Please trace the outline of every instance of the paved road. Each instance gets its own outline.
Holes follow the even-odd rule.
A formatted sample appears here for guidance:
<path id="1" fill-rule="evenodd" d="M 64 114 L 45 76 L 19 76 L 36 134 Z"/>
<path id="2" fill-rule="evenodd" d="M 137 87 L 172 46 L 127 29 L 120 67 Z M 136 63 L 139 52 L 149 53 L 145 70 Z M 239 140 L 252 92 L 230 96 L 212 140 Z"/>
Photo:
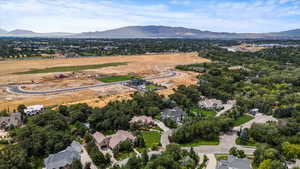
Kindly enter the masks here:
<path id="1" fill-rule="evenodd" d="M 22 94 L 37 95 L 56 94 L 68 92 L 70 92 L 87 89 L 99 87 L 109 86 L 118 84 L 122 84 L 129 81 L 123 81 L 119 82 L 116 82 L 100 84 L 84 86 L 72 88 L 59 89 L 50 91 L 28 91 L 21 89 L 21 87 L 20 85 L 16 85 L 0 86 L 2 88 L 7 88 L 8 91 L 14 93 Z M 146 80 L 155 80 L 159 79 L 168 78 L 176 76 L 176 72 L 172 72 L 165 75 L 159 76 L 160 77 L 143 78 Z"/>

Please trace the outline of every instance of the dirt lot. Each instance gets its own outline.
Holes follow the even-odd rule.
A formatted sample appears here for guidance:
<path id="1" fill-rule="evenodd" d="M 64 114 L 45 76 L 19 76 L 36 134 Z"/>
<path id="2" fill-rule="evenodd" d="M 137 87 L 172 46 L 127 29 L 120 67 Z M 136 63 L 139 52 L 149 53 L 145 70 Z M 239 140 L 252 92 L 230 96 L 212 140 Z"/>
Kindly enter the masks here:
<path id="1" fill-rule="evenodd" d="M 0 85 L 13 84 L 23 84 L 22 88 L 29 90 L 33 90 L 44 91 L 62 88 L 81 86 L 99 83 L 94 76 L 122 75 L 135 74 L 146 77 L 157 76 L 163 72 L 169 70 L 174 70 L 175 65 L 183 64 L 187 64 L 207 62 L 208 60 L 203 58 L 199 58 L 196 53 L 178 53 L 174 54 L 147 55 L 131 56 L 121 56 L 89 58 L 56 59 L 42 60 L 3 61 L 0 62 Z M 68 93 L 52 95 L 39 96 L 19 95 L 10 93 L 3 89 L 0 89 L 0 110 L 9 108 L 11 110 L 20 104 L 30 105 L 35 104 L 53 105 L 60 104 L 65 104 L 81 102 L 86 102 L 94 106 L 99 106 L 103 105 L 108 101 L 123 98 L 127 98 L 130 93 L 134 92 L 134 90 L 130 88 L 116 85 L 107 87 L 97 88 Z M 128 65 L 81 71 L 80 73 L 64 72 L 69 77 L 60 79 L 55 79 L 55 75 L 60 73 L 28 74 L 11 74 L 13 73 L 27 71 L 31 69 L 38 69 L 51 67 L 64 66 L 86 65 L 97 64 L 110 63 L 113 62 L 128 62 Z M 166 85 L 170 88 L 159 92 L 162 94 L 167 94 L 171 93 L 173 88 L 181 84 L 196 84 L 195 73 L 179 72 L 178 76 L 167 79 L 163 79 L 156 82 Z"/>

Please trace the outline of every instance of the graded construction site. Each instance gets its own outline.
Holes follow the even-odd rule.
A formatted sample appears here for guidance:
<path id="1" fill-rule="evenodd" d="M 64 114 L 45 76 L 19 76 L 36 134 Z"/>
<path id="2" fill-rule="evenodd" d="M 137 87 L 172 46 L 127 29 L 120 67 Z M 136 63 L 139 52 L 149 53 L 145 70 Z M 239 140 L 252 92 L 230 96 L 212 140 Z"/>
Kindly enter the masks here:
<path id="1" fill-rule="evenodd" d="M 197 63 L 208 62 L 209 60 L 199 57 L 197 53 L 174 53 L 172 54 L 161 54 L 145 55 L 123 56 L 100 57 L 86 58 L 66 58 L 38 60 L 24 60 L 0 61 L 0 86 L 13 85 L 18 85 L 23 91 L 49 91 L 93 85 L 104 84 L 107 80 L 111 81 L 120 79 L 125 80 L 129 77 L 142 77 L 147 78 L 164 76 L 164 75 L 173 71 L 177 75 L 165 78 L 155 79 L 151 81 L 167 87 L 167 89 L 157 91 L 161 94 L 168 94 L 172 93 L 172 89 L 181 84 L 188 85 L 195 84 L 197 81 L 195 73 L 180 72 L 174 69 L 176 65 Z M 128 99 L 130 94 L 137 90 L 118 84 L 112 85 L 90 88 L 76 91 L 51 94 L 30 95 L 26 94 L 20 94 L 8 91 L 7 88 L 0 88 L 0 110 L 7 109 L 13 110 L 20 104 L 30 105 L 35 104 L 42 104 L 46 106 L 62 104 L 87 103 L 93 106 L 104 106 L 108 101 L 122 99 Z"/>

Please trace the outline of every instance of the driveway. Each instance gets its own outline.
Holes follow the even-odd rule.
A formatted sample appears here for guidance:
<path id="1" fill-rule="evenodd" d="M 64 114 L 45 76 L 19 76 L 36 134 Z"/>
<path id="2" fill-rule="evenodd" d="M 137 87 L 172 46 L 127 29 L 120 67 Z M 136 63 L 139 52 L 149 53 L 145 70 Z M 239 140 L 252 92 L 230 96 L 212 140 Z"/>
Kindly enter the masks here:
<path id="1" fill-rule="evenodd" d="M 91 169 L 97 169 L 97 168 L 92 161 L 84 146 L 82 144 L 81 147 L 82 151 L 81 158 L 81 163 L 84 167 L 87 163 L 91 163 Z"/>
<path id="2" fill-rule="evenodd" d="M 217 112 L 216 116 L 220 116 L 230 110 L 235 106 L 236 102 L 235 100 L 230 100 L 226 103 L 228 104 L 225 104 L 223 109 L 221 111 Z"/>
<path id="3" fill-rule="evenodd" d="M 217 161 L 214 154 L 206 154 L 206 155 L 208 158 L 208 162 L 206 168 L 207 169 L 216 169 L 217 165 Z"/>
<path id="4" fill-rule="evenodd" d="M 241 127 L 244 128 L 250 128 L 253 123 L 265 123 L 269 121 L 275 121 L 275 122 L 279 121 L 272 116 L 268 116 L 261 113 L 257 113 L 259 114 L 256 114 L 255 118 L 240 126 L 234 127 L 233 130 L 235 131 L 239 131 Z"/>

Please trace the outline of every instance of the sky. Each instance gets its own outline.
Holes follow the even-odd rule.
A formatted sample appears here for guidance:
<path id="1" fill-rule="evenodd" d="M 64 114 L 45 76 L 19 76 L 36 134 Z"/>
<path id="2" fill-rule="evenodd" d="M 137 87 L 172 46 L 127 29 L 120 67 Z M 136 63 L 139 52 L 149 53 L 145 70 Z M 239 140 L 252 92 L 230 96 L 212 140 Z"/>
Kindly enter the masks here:
<path id="1" fill-rule="evenodd" d="M 70 32 L 75 33 L 93 31 L 100 31 L 117 28 L 125 26 L 150 25 L 178 26 L 218 32 L 241 32 L 253 33 L 274 32 L 300 28 L 300 0 L 0 0 L 0 28 L 8 30 L 19 29 L 26 29 L 41 33 L 50 32 Z"/>

